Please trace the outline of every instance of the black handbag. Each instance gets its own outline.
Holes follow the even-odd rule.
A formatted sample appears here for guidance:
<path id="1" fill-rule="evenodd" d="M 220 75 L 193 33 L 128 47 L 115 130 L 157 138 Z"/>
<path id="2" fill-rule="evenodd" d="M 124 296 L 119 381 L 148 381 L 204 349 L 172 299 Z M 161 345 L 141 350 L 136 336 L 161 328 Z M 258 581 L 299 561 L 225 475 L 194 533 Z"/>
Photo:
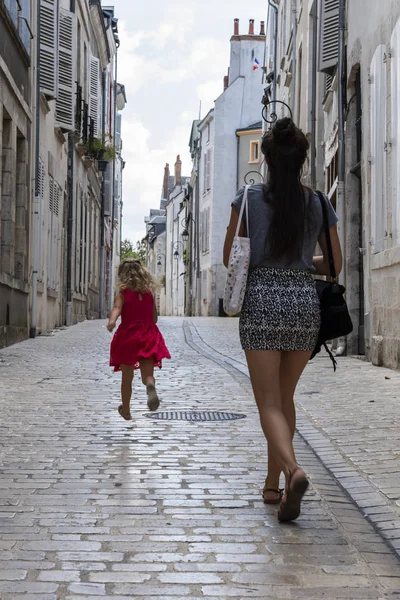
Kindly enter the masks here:
<path id="1" fill-rule="evenodd" d="M 329 228 L 327 205 L 325 198 L 321 192 L 317 192 L 320 200 L 323 214 L 323 221 L 328 253 L 331 281 L 319 280 L 315 280 L 317 293 L 320 301 L 321 313 L 321 324 L 317 343 L 310 360 L 318 354 L 323 346 L 328 353 L 333 363 L 335 372 L 337 363 L 332 353 L 327 346 L 325 342 L 347 335 L 353 331 L 353 325 L 344 296 L 345 290 L 344 286 L 340 285 L 337 279 L 334 261 Z"/>

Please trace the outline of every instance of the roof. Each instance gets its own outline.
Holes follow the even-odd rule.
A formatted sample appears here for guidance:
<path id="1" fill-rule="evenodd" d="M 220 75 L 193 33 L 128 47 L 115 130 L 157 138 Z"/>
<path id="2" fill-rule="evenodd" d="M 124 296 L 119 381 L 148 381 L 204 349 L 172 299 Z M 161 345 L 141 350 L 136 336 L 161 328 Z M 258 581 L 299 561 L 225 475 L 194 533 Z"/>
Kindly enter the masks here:
<path id="1" fill-rule="evenodd" d="M 259 121 L 245 128 L 238 128 L 235 133 L 262 129 L 262 121 Z"/>

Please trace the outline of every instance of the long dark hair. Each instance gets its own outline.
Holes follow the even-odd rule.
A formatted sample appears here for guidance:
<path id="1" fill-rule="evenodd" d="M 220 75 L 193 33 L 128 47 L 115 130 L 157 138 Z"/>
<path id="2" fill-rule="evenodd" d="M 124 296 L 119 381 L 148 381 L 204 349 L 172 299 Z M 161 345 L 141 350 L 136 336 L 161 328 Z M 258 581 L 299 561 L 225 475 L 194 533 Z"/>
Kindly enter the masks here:
<path id="1" fill-rule="evenodd" d="M 304 189 L 301 182 L 302 169 L 307 156 L 309 145 L 304 133 L 297 127 L 290 118 L 284 118 L 277 121 L 272 129 L 266 133 L 262 141 L 262 150 L 269 168 L 269 179 L 264 188 L 265 201 L 273 207 L 273 213 L 271 223 L 267 236 L 266 245 L 270 257 L 274 259 L 285 257 L 289 259 L 295 259 L 300 257 L 302 251 L 306 221 L 306 199 Z"/>

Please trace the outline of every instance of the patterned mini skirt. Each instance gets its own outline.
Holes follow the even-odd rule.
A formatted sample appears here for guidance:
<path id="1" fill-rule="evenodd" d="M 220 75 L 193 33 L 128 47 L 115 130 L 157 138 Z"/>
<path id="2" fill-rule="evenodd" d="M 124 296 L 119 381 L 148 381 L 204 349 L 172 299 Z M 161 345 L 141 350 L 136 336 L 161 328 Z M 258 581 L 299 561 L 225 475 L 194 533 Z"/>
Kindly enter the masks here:
<path id="1" fill-rule="evenodd" d="M 249 270 L 247 286 L 239 323 L 239 329 L 241 345 L 244 350 L 306 351 L 314 351 L 320 328 L 320 306 L 313 277 L 308 271 L 262 267 Z"/>

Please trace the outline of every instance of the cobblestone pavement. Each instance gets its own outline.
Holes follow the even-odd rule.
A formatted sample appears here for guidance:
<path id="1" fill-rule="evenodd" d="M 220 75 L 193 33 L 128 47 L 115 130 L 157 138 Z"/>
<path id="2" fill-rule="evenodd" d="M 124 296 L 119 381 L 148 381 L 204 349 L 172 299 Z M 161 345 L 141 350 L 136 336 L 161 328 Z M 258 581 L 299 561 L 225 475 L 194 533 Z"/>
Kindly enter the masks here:
<path id="1" fill-rule="evenodd" d="M 323 351 L 308 367 L 300 382 L 296 398 L 298 410 L 298 430 L 372 523 L 400 554 L 400 373 L 373 365 L 357 358 L 338 358 L 338 371 L 333 372 L 332 363 Z M 207 351 L 220 354 L 243 372 L 247 373 L 244 355 L 238 340 L 238 319 L 191 319 L 190 323 Z"/>
<path id="2" fill-rule="evenodd" d="M 158 376 L 163 410 L 227 410 L 245 414 L 247 418 L 228 422 L 207 423 L 148 420 L 143 387 L 135 381 L 132 424 L 123 421 L 117 413 L 119 380 L 106 365 L 110 338 L 103 323 L 87 322 L 51 336 L 28 341 L 0 352 L 1 451 L 0 490 L 0 600 L 97 600 L 142 598 L 148 600 L 259 598 L 266 600 L 297 599 L 392 599 L 400 597 L 400 561 L 300 436 L 296 436 L 296 452 L 312 480 L 301 518 L 294 524 L 278 526 L 275 507 L 263 506 L 260 493 L 266 466 L 266 449 L 246 377 L 240 369 L 240 353 L 234 340 L 235 321 L 163 319 L 161 325 L 173 357 Z M 233 364 L 204 343 L 214 344 L 215 340 L 239 361 Z M 310 393 L 301 403 L 310 400 L 309 413 L 316 406 L 324 420 L 322 404 Z M 310 367 L 311 382 L 316 388 L 319 383 L 317 367 Z M 324 428 L 315 418 L 317 430 Z"/>

